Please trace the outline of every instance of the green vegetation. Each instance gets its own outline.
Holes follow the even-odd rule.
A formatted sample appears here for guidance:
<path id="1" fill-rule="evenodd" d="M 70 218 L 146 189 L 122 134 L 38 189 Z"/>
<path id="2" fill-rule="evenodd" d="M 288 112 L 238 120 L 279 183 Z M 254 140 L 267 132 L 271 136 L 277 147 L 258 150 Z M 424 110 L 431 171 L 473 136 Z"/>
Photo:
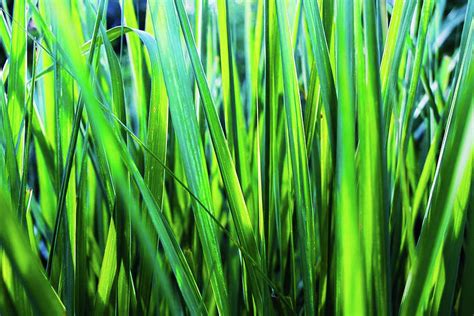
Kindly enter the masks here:
<path id="1" fill-rule="evenodd" d="M 445 0 L 404 1 L 338 0 L 149 0 L 141 15 L 133 0 L 118 0 L 122 13 L 120 26 L 106 28 L 108 0 L 14 0 L 12 11 L 0 0 L 0 43 L 6 57 L 0 69 L 0 315 L 173 314 L 269 315 L 276 314 L 416 315 L 421 314 L 474 314 L 474 0 L 463 1 L 454 8 Z"/>

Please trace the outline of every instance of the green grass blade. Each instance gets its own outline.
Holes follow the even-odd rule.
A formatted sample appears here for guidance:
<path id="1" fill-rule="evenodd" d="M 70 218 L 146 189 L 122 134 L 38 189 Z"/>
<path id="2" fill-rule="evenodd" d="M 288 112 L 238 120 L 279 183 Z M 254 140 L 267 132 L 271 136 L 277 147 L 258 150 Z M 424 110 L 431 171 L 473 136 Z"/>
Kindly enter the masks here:
<path id="1" fill-rule="evenodd" d="M 25 109 L 26 92 L 27 57 L 26 44 L 27 37 L 26 32 L 27 19 L 26 0 L 21 0 L 14 3 L 14 13 L 12 25 L 12 33 L 10 53 L 10 70 L 8 80 L 8 110 L 13 139 L 15 144 L 19 141 L 18 153 L 22 153 L 22 146 L 23 138 L 19 139 L 21 125 Z M 20 169 L 24 162 L 19 161 Z"/>
<path id="2" fill-rule="evenodd" d="M 363 314 L 367 312 L 363 259 L 360 255 L 362 244 L 358 221 L 358 200 L 356 192 L 355 147 L 355 88 L 352 76 L 354 72 L 354 35 L 350 30 L 354 30 L 354 9 L 351 1 L 339 0 L 336 5 L 336 86 L 338 93 L 337 138 L 335 201 L 336 205 L 335 212 L 336 266 L 336 313 L 348 313 Z"/>
<path id="3" fill-rule="evenodd" d="M 388 315 L 390 310 L 389 269 L 389 260 L 388 251 L 389 247 L 388 204 L 384 170 L 386 170 L 385 155 L 383 149 L 383 133 L 382 108 L 380 91 L 381 87 L 380 80 L 378 47 L 377 42 L 376 7 L 374 1 L 363 1 L 364 45 L 365 59 L 362 63 L 365 67 L 363 82 L 359 82 L 360 88 L 365 87 L 365 91 L 361 89 L 357 92 L 364 96 L 364 100 L 358 104 L 359 131 L 359 148 L 360 160 L 359 169 L 360 201 L 361 219 L 366 267 L 366 276 L 368 293 L 367 298 L 371 306 L 375 306 L 374 312 L 380 315 Z M 359 35 L 363 33 L 356 30 Z"/>
<path id="4" fill-rule="evenodd" d="M 11 263 L 14 271 L 24 288 L 35 310 L 40 314 L 62 315 L 66 312 L 58 296 L 49 283 L 39 262 L 31 250 L 27 237 L 18 223 L 16 219 L 15 212 L 5 194 L 1 191 L 0 196 L 0 203 L 3 207 L 0 210 L 3 221 L 0 222 L 0 243 Z"/>
<path id="5" fill-rule="evenodd" d="M 337 102 L 337 98 L 335 85 L 329 54 L 328 42 L 318 6 L 316 1 L 303 0 L 303 5 L 306 16 L 310 38 L 311 45 L 315 58 L 315 62 L 320 82 L 322 99 L 326 110 L 328 128 L 330 143 L 333 148 L 333 153 L 335 153 L 336 143 L 337 112 L 335 106 Z"/>
<path id="6" fill-rule="evenodd" d="M 10 54 L 11 46 L 11 35 L 10 26 L 6 19 L 4 14 L 3 11 L 0 11 L 0 37 L 3 47 L 8 55 Z"/>

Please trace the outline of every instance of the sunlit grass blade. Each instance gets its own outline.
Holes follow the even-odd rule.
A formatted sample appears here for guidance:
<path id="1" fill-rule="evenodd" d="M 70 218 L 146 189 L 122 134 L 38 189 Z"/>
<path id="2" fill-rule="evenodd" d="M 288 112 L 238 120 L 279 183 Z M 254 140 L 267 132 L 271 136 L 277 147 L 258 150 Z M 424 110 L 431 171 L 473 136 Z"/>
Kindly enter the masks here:
<path id="1" fill-rule="evenodd" d="M 10 69 L 8 79 L 8 109 L 9 117 L 12 133 L 13 141 L 17 150 L 18 158 L 22 151 L 24 138 L 19 136 L 21 131 L 21 126 L 25 110 L 26 92 L 27 58 L 27 53 L 26 49 L 27 41 L 27 35 L 26 31 L 27 21 L 26 0 L 20 0 L 14 2 L 14 14 L 12 24 L 11 39 L 10 56 L 9 60 L 10 64 Z M 20 169 L 23 164 L 22 160 L 18 160 Z M 13 203 L 16 205 L 17 201 Z"/>
<path id="2" fill-rule="evenodd" d="M 337 113 L 336 108 L 337 98 L 335 85 L 329 54 L 328 42 L 317 2 L 307 0 L 303 0 L 303 4 L 310 37 L 311 46 L 315 57 L 315 63 L 318 73 L 319 80 L 321 88 L 321 94 L 326 111 L 328 128 L 330 143 L 333 149 L 332 152 L 335 153 L 336 149 L 336 139 Z M 326 32 L 330 35 L 330 31 L 326 28 Z M 329 5 L 325 5 L 325 7 L 329 7 Z"/>
<path id="3" fill-rule="evenodd" d="M 67 314 L 222 315 L 245 314 L 466 314 L 471 310 L 474 255 L 472 239 L 473 167 L 473 46 L 474 1 L 356 0 L 99 0 L 0 0 L 0 212 L 6 219 L 0 223 L 0 314 Z"/>
<path id="4" fill-rule="evenodd" d="M 64 315 L 65 309 L 58 296 L 49 283 L 39 262 L 31 250 L 27 237 L 18 223 L 16 219 L 15 211 L 12 207 L 8 197 L 2 192 L 0 194 L 0 203 L 3 207 L 0 210 L 2 218 L 0 225 L 0 244 L 11 262 L 14 272 L 18 277 L 28 296 L 35 310 L 39 313 L 46 313 L 54 315 Z"/>
<path id="5" fill-rule="evenodd" d="M 434 268 L 435 262 L 441 248 L 443 240 L 452 216 L 453 207 L 457 191 L 460 185 L 464 170 L 472 154 L 473 141 L 470 132 L 474 127 L 474 107 L 470 92 L 465 87 L 472 86 L 474 78 L 474 63 L 472 62 L 474 25 L 472 21 L 466 25 L 466 46 L 459 67 L 459 71 L 454 92 L 451 99 L 450 112 L 435 175 L 434 181 L 430 191 L 430 195 L 419 241 L 417 245 L 417 257 L 410 271 L 400 310 L 402 314 L 410 314 L 416 312 L 421 312 L 427 307 L 428 291 L 427 281 Z"/>
<path id="6" fill-rule="evenodd" d="M 356 188 L 355 149 L 355 88 L 353 75 L 355 67 L 354 35 L 352 31 L 354 27 L 354 9 L 352 1 L 338 0 L 336 5 L 336 86 L 338 93 L 337 128 L 336 180 L 335 189 L 335 221 L 336 307 L 336 313 L 349 313 L 362 314 L 367 313 L 363 258 L 360 256 L 362 247 L 362 236 L 359 229 L 358 208 L 358 200 Z"/>
<path id="7" fill-rule="evenodd" d="M 358 95 L 363 97 L 358 104 L 358 123 L 360 163 L 358 167 L 359 183 L 360 224 L 362 228 L 363 244 L 363 252 L 365 258 L 367 297 L 370 310 L 380 315 L 385 315 L 390 313 L 389 262 L 389 227 L 388 223 L 389 213 L 387 193 L 388 186 L 386 182 L 386 155 L 383 148 L 383 128 L 379 63 L 377 35 L 376 7 L 374 1 L 361 1 L 364 27 L 362 31 L 356 28 L 356 34 L 363 34 L 364 41 L 360 53 L 365 52 L 361 63 L 356 66 L 363 67 L 362 76 L 358 86 Z"/>

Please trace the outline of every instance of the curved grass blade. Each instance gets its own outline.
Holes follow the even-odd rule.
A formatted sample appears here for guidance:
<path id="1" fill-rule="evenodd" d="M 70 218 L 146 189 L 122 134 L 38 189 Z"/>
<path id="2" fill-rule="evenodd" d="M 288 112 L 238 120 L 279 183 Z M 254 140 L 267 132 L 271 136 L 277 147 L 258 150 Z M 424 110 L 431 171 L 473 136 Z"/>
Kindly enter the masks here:
<path id="1" fill-rule="evenodd" d="M 0 243 L 12 266 L 15 273 L 18 277 L 20 282 L 23 286 L 33 307 L 39 314 L 62 315 L 65 313 L 65 309 L 56 293 L 49 283 L 37 258 L 30 249 L 30 245 L 28 239 L 16 218 L 15 213 L 9 200 L 5 195 L 4 192 L 0 192 L 0 214 L 2 218 L 0 222 Z"/>

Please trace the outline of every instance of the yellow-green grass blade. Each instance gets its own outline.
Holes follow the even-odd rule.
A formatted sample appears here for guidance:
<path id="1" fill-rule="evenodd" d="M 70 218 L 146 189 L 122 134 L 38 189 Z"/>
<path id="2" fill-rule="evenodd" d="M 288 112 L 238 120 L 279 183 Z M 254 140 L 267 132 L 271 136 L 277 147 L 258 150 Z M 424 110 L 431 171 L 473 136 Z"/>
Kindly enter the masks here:
<path id="1" fill-rule="evenodd" d="M 364 67 L 362 79 L 360 78 L 358 94 L 364 98 L 358 104 L 358 129 L 359 139 L 358 150 L 360 161 L 358 168 L 358 182 L 360 195 L 360 218 L 363 235 L 363 252 L 365 257 L 367 297 L 370 310 L 380 315 L 390 314 L 390 303 L 389 250 L 388 200 L 386 194 L 387 185 L 385 172 L 386 168 L 385 157 L 383 146 L 383 133 L 382 108 L 380 90 L 379 56 L 378 52 L 377 35 L 376 6 L 373 1 L 361 1 L 364 25 L 363 30 L 356 28 L 356 34 L 363 34 L 363 45 L 361 53 L 362 61 L 357 66 Z"/>
<path id="2" fill-rule="evenodd" d="M 11 45 L 11 34 L 10 25 L 5 16 L 2 9 L 1 11 L 0 9 L 0 37 L 2 45 L 8 55 L 10 55 Z"/>
<path id="3" fill-rule="evenodd" d="M 335 84 L 329 55 L 328 40 L 325 31 L 329 33 L 328 29 L 325 30 L 322 21 L 317 1 L 303 0 L 303 4 L 310 37 L 310 41 L 314 56 L 315 56 L 315 64 L 317 69 L 323 103 L 326 111 L 329 136 L 330 143 L 332 147 L 333 157 L 335 157 L 337 139 L 336 138 L 337 114 L 336 106 L 337 102 L 337 98 Z"/>
<path id="4" fill-rule="evenodd" d="M 411 74 L 410 82 L 408 90 L 408 97 L 406 103 L 402 107 L 401 114 L 403 118 L 402 125 L 399 130 L 399 135 L 397 136 L 399 139 L 398 143 L 400 144 L 399 153 L 399 159 L 403 159 L 400 156 L 405 155 L 408 141 L 407 136 L 406 136 L 408 128 L 412 126 L 411 118 L 415 102 L 416 92 L 420 79 L 421 69 L 426 43 L 426 38 L 428 30 L 428 26 L 433 8 L 434 2 L 430 1 L 425 1 L 422 6 L 419 27 L 417 37 L 413 67 Z"/>
<path id="5" fill-rule="evenodd" d="M 35 311 L 40 314 L 62 315 L 65 313 L 65 309 L 56 293 L 49 283 L 39 262 L 31 250 L 27 237 L 18 222 L 15 209 L 14 211 L 8 197 L 2 192 L 0 192 L 0 203 L 2 207 L 0 211 L 2 218 L 0 225 L 0 244 L 9 260 L 16 275 L 24 288 L 31 303 Z"/>
<path id="6" fill-rule="evenodd" d="M 285 230 L 282 226 L 286 223 L 281 205 L 280 173 L 281 169 L 280 167 L 284 162 L 284 153 L 280 155 L 280 148 L 284 147 L 279 136 L 285 134 L 285 127 L 277 124 L 283 121 L 284 114 L 278 111 L 279 94 L 282 90 L 280 46 L 279 42 L 277 18 L 275 12 L 277 3 L 269 1 L 265 1 L 265 82 L 264 125 L 263 138 L 265 147 L 263 173 L 263 205 L 267 209 L 265 219 L 260 222 L 268 221 L 269 225 L 259 225 L 264 228 L 265 238 L 262 238 L 262 253 L 264 254 L 266 262 L 271 263 L 270 259 L 274 252 L 271 245 L 273 241 L 271 237 L 271 230 L 274 221 L 276 241 L 280 261 L 284 266 L 284 255 L 287 249 Z M 280 285 L 285 285 L 283 274 L 279 279 Z"/>
<path id="7" fill-rule="evenodd" d="M 10 191 L 10 202 L 17 204 L 20 193 L 20 176 L 16 157 L 12 131 L 7 109 L 7 101 L 5 97 L 5 90 L 4 85 L 2 80 L 0 80 L 0 118 L 2 118 L 1 122 L 2 135 L 4 140 L 5 152 L 5 165 Z"/>
<path id="8" fill-rule="evenodd" d="M 464 240 L 464 235 L 466 220 L 466 216 L 469 210 L 469 197 L 471 189 L 472 164 L 474 156 L 471 153 L 471 158 L 463 172 L 463 176 L 460 185 L 453 207 L 453 214 L 447 230 L 446 236 L 443 245 L 443 250 L 440 255 L 439 272 L 432 277 L 434 285 L 434 289 L 433 298 L 428 309 L 430 313 L 446 315 L 452 312 L 456 298 L 455 297 L 455 291 L 457 284 L 457 279 L 462 247 Z"/>
<path id="9" fill-rule="evenodd" d="M 117 246 L 116 239 L 117 235 L 114 223 L 112 219 L 110 222 L 106 245 L 104 253 L 99 276 L 98 280 L 97 291 L 97 295 L 95 299 L 95 313 L 99 314 L 103 314 L 104 310 L 109 303 L 112 287 L 116 276 L 117 270 Z"/>
<path id="10" fill-rule="evenodd" d="M 8 99 L 8 110 L 13 140 L 18 151 L 17 152 L 18 158 L 22 151 L 23 137 L 20 138 L 21 126 L 25 110 L 26 92 L 27 58 L 26 44 L 27 36 L 26 29 L 27 21 L 26 0 L 21 0 L 14 3 L 14 11 L 11 36 L 10 59 L 9 57 L 10 69 L 8 79 L 8 87 L 7 91 Z M 23 161 L 19 160 L 19 167 L 21 168 Z"/>
<path id="11" fill-rule="evenodd" d="M 367 313 L 363 257 L 360 256 L 362 248 L 362 236 L 359 229 L 358 208 L 358 200 L 356 188 L 355 149 L 355 90 L 353 75 L 355 68 L 354 33 L 354 9 L 352 1 L 340 0 L 336 2 L 336 87 L 338 94 L 337 133 L 336 172 L 335 187 L 335 232 L 336 296 L 336 313 L 350 314 L 348 313 L 363 314 Z"/>
<path id="12" fill-rule="evenodd" d="M 163 165 L 157 165 L 153 157 L 157 157 L 161 162 L 165 163 L 168 146 L 167 140 L 168 134 L 168 118 L 169 114 L 167 93 L 162 71 L 159 63 L 153 63 L 151 67 L 151 76 L 152 78 L 150 95 L 148 125 L 147 128 L 147 145 L 151 152 L 146 152 L 144 158 L 145 180 L 160 208 L 163 209 L 163 203 L 165 192 L 164 181 L 165 183 L 165 170 Z M 153 283 L 153 269 L 144 263 L 139 280 L 140 285 L 140 289 L 145 311 L 149 300 L 152 299 L 150 295 Z M 150 8 L 147 9 L 147 23 L 152 23 Z M 151 230 L 152 226 L 148 217 L 147 220 Z M 152 34 L 154 29 L 150 26 Z"/>
<path id="13" fill-rule="evenodd" d="M 220 68 L 222 80 L 222 94 L 225 117 L 225 128 L 228 142 L 232 151 L 236 147 L 236 127 L 234 116 L 235 116 L 235 94 L 233 81 L 232 52 L 231 34 L 228 26 L 229 22 L 228 5 L 228 0 L 217 0 L 217 6 L 218 13 L 217 15 L 219 42 L 219 46 Z M 238 151 L 233 153 L 238 165 Z"/>
<path id="14" fill-rule="evenodd" d="M 143 51 L 139 39 L 126 33 L 128 48 L 128 58 L 130 62 L 133 81 L 132 85 L 134 88 L 133 92 L 135 107 L 138 117 L 139 134 L 141 139 L 145 139 L 148 113 L 148 107 L 146 102 L 147 96 L 145 88 L 144 76 Z M 134 0 L 124 0 L 120 2 L 124 4 L 123 11 L 126 25 L 131 28 L 138 29 L 138 24 L 137 15 L 134 8 Z M 132 102 L 132 99 L 127 101 Z"/>
<path id="15" fill-rule="evenodd" d="M 415 11 L 416 1 L 408 0 L 406 1 L 396 1 L 392 14 L 391 21 L 388 31 L 385 43 L 380 67 L 381 87 L 381 93 L 383 109 L 383 123 L 384 133 L 383 138 L 385 151 L 389 152 L 390 140 L 390 132 L 394 125 L 394 117 L 398 112 L 394 110 L 396 98 L 395 88 L 397 83 L 399 68 L 407 69 L 399 66 L 403 63 L 403 53 L 411 22 Z M 390 181 L 389 190 L 392 198 L 393 194 L 394 181 Z M 390 162 L 390 157 L 387 157 L 387 162 Z"/>
<path id="16" fill-rule="evenodd" d="M 121 204 L 119 199 L 116 205 L 115 214 L 117 229 L 117 257 L 119 269 L 118 284 L 118 308 L 125 313 L 130 313 L 130 300 L 132 284 L 129 273 L 125 273 L 124 270 L 129 271 L 131 267 L 131 242 L 130 221 L 124 208 Z M 105 29 L 101 26 L 101 33 L 103 38 L 104 46 L 110 70 L 112 91 L 112 112 L 122 122 L 126 121 L 125 97 L 123 80 L 121 71 L 119 61 L 113 50 L 111 43 L 108 40 L 105 33 Z"/>
<path id="17" fill-rule="evenodd" d="M 92 194 L 87 191 L 88 188 L 87 173 L 89 167 L 87 154 L 88 146 L 87 143 L 84 147 L 82 157 L 82 161 L 80 165 L 80 170 L 78 178 L 77 193 L 76 230 L 76 241 L 75 245 L 76 255 L 76 268 L 74 272 L 74 276 L 75 280 L 74 285 L 74 294 L 75 312 L 78 314 L 83 314 L 87 311 L 88 303 L 88 270 L 87 272 L 88 262 L 87 254 L 88 234 L 90 225 L 89 216 L 92 213 L 88 204 L 88 199 Z"/>
<path id="18" fill-rule="evenodd" d="M 79 97 L 78 104 L 76 111 L 74 114 L 74 119 L 69 144 L 67 149 L 66 162 L 62 174 L 60 189 L 58 196 L 57 211 L 51 248 L 49 258 L 48 256 L 47 274 L 51 276 L 52 262 L 54 257 L 56 245 L 63 215 L 66 204 L 67 193 L 73 167 L 74 157 L 76 151 L 78 140 L 80 125 L 84 108 L 84 103 L 81 97 Z M 95 22 L 94 31 L 92 38 L 93 44 L 97 37 L 105 6 L 105 0 L 100 0 L 97 18 Z M 95 53 L 95 47 L 94 43 L 88 57 L 88 66 L 92 63 Z M 53 8 L 51 2 L 47 8 L 51 14 Z"/>
<path id="19" fill-rule="evenodd" d="M 383 52 L 380 73 L 381 71 L 382 100 L 384 105 L 385 120 L 386 119 L 390 112 L 387 108 L 389 93 L 395 84 L 397 73 L 404 44 L 415 9 L 416 1 L 409 0 L 407 1 L 396 1 L 392 14 L 391 22 L 389 28 Z"/>
<path id="20" fill-rule="evenodd" d="M 474 213 L 474 209 L 471 204 L 474 203 L 474 179 L 473 181 L 474 171 L 471 175 L 471 186 L 470 195 L 468 203 L 468 207 L 466 211 L 466 221 L 465 236 L 463 246 L 465 257 L 464 269 L 461 273 L 462 277 L 460 281 L 460 294 L 458 306 L 459 306 L 458 311 L 460 315 L 465 315 L 471 312 L 474 289 L 474 275 L 473 271 L 474 265 L 474 237 L 473 233 Z"/>

